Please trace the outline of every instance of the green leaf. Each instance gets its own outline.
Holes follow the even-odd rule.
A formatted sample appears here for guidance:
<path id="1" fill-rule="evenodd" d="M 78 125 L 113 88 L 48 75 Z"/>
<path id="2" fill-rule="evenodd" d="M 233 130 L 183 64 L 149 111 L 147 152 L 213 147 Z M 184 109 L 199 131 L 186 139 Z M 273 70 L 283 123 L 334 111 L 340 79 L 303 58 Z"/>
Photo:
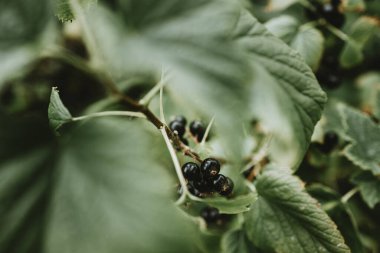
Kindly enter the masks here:
<path id="1" fill-rule="evenodd" d="M 380 72 L 369 72 L 359 76 L 357 82 L 357 86 L 360 91 L 360 109 L 375 116 L 375 117 L 380 118 Z"/>
<path id="2" fill-rule="evenodd" d="M 51 92 L 50 101 L 48 109 L 48 117 L 51 125 L 55 130 L 59 128 L 62 125 L 72 120 L 72 116 L 68 110 L 64 105 L 61 100 L 59 96 L 59 92 L 56 87 L 53 87 Z"/>
<path id="3" fill-rule="evenodd" d="M 308 147 L 314 127 L 320 117 L 326 98 L 325 94 L 321 89 L 311 69 L 306 65 L 301 56 L 267 31 L 250 13 L 243 11 L 234 35 L 235 41 L 249 53 L 251 64 L 255 77 L 252 84 L 250 109 L 253 115 L 261 120 L 264 129 L 274 136 L 270 146 L 271 159 L 284 166 L 296 168 Z"/>
<path id="4" fill-rule="evenodd" d="M 74 20 L 74 16 L 71 10 L 69 0 L 55 0 L 55 11 L 56 15 L 61 22 L 66 22 Z"/>
<path id="5" fill-rule="evenodd" d="M 270 0 L 267 6 L 267 10 L 270 11 L 279 11 L 283 10 L 287 8 L 293 4 L 297 3 L 297 0 Z"/>
<path id="6" fill-rule="evenodd" d="M 109 119 L 105 120 L 92 120 L 77 127 L 68 135 L 63 136 L 57 144 L 50 133 L 50 144 L 39 143 L 32 148 L 28 147 L 20 149 L 30 139 L 19 139 L 12 137 L 19 134 L 17 124 L 6 134 L 11 135 L 8 139 L 0 139 L 0 158 L 7 147 L 17 146 L 18 153 L 1 160 L 0 167 L 0 252 L 12 252 L 16 253 L 27 252 L 82 253 L 163 252 L 194 252 L 197 243 L 195 230 L 189 221 L 179 209 L 175 207 L 171 198 L 174 182 L 171 181 L 167 171 L 160 163 L 162 156 L 168 154 L 161 154 L 151 146 L 159 136 L 152 136 L 136 121 Z M 23 128 L 36 130 L 41 129 L 41 125 L 23 124 Z M 3 134 L 4 121 L 0 120 L 0 129 Z"/>
<path id="7" fill-rule="evenodd" d="M 231 214 L 235 214 L 245 212 L 249 210 L 251 205 L 257 200 L 257 194 L 253 193 L 249 193 L 249 194 L 239 196 L 231 199 L 227 199 L 222 197 L 211 198 L 207 198 L 202 201 L 213 207 L 218 208 L 221 213 Z"/>
<path id="8" fill-rule="evenodd" d="M 362 51 L 366 43 L 373 35 L 376 30 L 379 26 L 379 21 L 375 18 L 364 16 L 356 20 L 352 25 L 348 34 L 350 38 L 343 49 L 339 59 L 342 66 L 346 68 L 350 68 L 355 66 L 362 62 L 364 58 Z"/>
<path id="9" fill-rule="evenodd" d="M 367 204 L 370 208 L 374 208 L 379 202 L 380 204 L 380 178 L 375 176 L 371 173 L 367 172 L 362 172 L 355 175 L 353 176 L 351 180 L 354 184 L 358 185 L 360 192 L 361 195 L 363 199 Z"/>
<path id="10" fill-rule="evenodd" d="M 28 0 L 30 1 L 18 0 L 10 1 L 2 0 L 0 3 L 0 87 L 9 79 L 19 76 L 27 71 L 28 64 L 37 58 L 47 42 L 51 42 L 54 35 L 53 31 L 47 28 L 51 28 L 50 11 L 50 0 Z"/>
<path id="11" fill-rule="evenodd" d="M 365 170 L 371 171 L 375 175 L 380 175 L 380 158 L 378 155 L 380 152 L 380 127 L 375 123 L 366 115 L 354 109 L 348 107 L 341 104 L 339 107 L 342 117 L 345 133 L 345 139 L 351 143 L 343 150 L 343 154 L 356 165 Z"/>
<path id="12" fill-rule="evenodd" d="M 164 69 L 166 74 L 165 79 L 166 86 L 174 100 L 189 107 L 197 114 L 209 119 L 215 116 L 215 127 L 224 141 L 224 146 L 232 153 L 229 158 L 236 159 L 241 155 L 239 151 L 242 145 L 243 133 L 235 129 L 241 129 L 242 120 L 236 120 L 236 113 L 243 120 L 248 117 L 248 109 L 246 105 L 249 97 L 247 82 L 250 78 L 249 70 L 244 55 L 239 53 L 228 37 L 228 33 L 236 23 L 239 16 L 239 6 L 228 1 L 220 1 L 196 0 L 192 1 L 170 0 L 157 1 L 153 0 L 130 0 L 117 2 L 114 6 L 106 5 L 106 1 L 102 1 L 97 5 L 86 7 L 76 0 L 72 0 L 74 14 L 84 17 L 80 20 L 85 32 L 87 44 L 95 64 L 108 71 L 115 82 L 119 86 L 131 77 L 146 74 L 151 74 L 158 80 Z"/>
<path id="13" fill-rule="evenodd" d="M 355 224 L 357 223 L 349 208 L 341 202 L 341 196 L 336 192 L 330 188 L 320 184 L 311 184 L 307 189 L 308 193 L 315 198 L 321 203 L 322 207 L 328 214 L 335 223 L 337 224 L 338 228 L 352 252 L 359 253 L 365 253 L 366 251 L 360 238 L 358 230 Z"/>
<path id="14" fill-rule="evenodd" d="M 226 233 L 223 236 L 221 244 L 222 249 L 222 253 L 256 253 L 257 251 L 253 248 L 251 244 L 247 238 L 244 230 L 238 229 L 240 230 L 233 230 Z"/>
<path id="15" fill-rule="evenodd" d="M 324 49 L 324 38 L 320 31 L 309 25 L 300 26 L 299 22 L 293 17 L 286 15 L 271 19 L 266 25 L 267 29 L 271 32 L 277 37 L 281 39 L 285 42 L 292 48 L 299 52 L 300 54 L 306 62 L 314 71 L 318 69 L 319 65 Z"/>
<path id="16" fill-rule="evenodd" d="M 317 201 L 305 192 L 301 181 L 287 171 L 271 167 L 267 167 L 262 174 L 258 178 L 256 182 L 256 186 L 259 196 L 258 200 L 252 206 L 251 211 L 245 214 L 246 220 L 246 227 L 248 238 L 258 247 L 266 252 L 298 253 L 321 252 L 338 253 L 350 252 L 336 226 L 324 211 L 320 207 Z"/>

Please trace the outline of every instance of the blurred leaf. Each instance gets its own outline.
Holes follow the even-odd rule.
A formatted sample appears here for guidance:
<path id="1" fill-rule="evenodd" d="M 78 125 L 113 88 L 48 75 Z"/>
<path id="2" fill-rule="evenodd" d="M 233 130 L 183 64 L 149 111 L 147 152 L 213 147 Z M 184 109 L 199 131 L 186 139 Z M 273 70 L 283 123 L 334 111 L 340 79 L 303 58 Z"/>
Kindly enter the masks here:
<path id="1" fill-rule="evenodd" d="M 64 105 L 61 100 L 59 96 L 59 92 L 56 87 L 53 87 L 51 92 L 50 101 L 48 109 L 48 117 L 51 125 L 55 130 L 57 129 L 63 124 L 67 122 L 71 121 L 72 117 L 70 113 L 66 107 Z"/>
<path id="2" fill-rule="evenodd" d="M 362 50 L 368 40 L 371 38 L 375 31 L 379 26 L 379 22 L 376 18 L 364 16 L 356 20 L 352 25 L 347 35 L 351 38 L 346 43 L 345 47 L 344 47 L 340 56 L 340 63 L 343 67 L 348 68 L 353 67 L 362 62 L 364 58 Z"/>
<path id="3" fill-rule="evenodd" d="M 277 168 L 267 167 L 262 174 L 258 178 L 256 182 L 256 186 L 259 196 L 258 200 L 254 203 L 250 212 L 245 213 L 246 221 L 246 228 L 249 239 L 253 241 L 255 245 L 266 252 L 300 253 L 319 252 L 350 252 L 336 226 L 328 216 L 319 206 L 318 202 L 306 193 L 300 180 L 288 171 L 282 170 Z"/>
<path id="4" fill-rule="evenodd" d="M 266 9 L 269 11 L 280 11 L 285 9 L 291 5 L 298 2 L 296 1 L 298 0 L 269 0 L 268 4 Z"/>
<path id="5" fill-rule="evenodd" d="M 221 245 L 222 243 L 222 253 L 259 253 L 252 247 L 251 243 L 247 238 L 244 230 L 238 229 L 240 230 L 236 230 L 230 231 L 224 234 L 222 240 Z"/>
<path id="6" fill-rule="evenodd" d="M 343 154 L 356 165 L 365 170 L 369 170 L 375 175 L 380 175 L 380 158 L 378 154 L 380 153 L 380 127 L 375 123 L 366 115 L 356 110 L 340 104 L 339 108 L 343 121 L 345 133 L 345 138 L 351 143 L 343 150 Z"/>
<path id="7" fill-rule="evenodd" d="M 163 70 L 169 70 L 164 80 L 170 93 L 175 99 L 210 119 L 215 115 L 215 126 L 222 139 L 226 148 L 232 153 L 229 157 L 231 160 L 239 158 L 243 137 L 241 121 L 248 117 L 248 109 L 246 105 L 249 97 L 247 82 L 250 78 L 249 71 L 244 55 L 240 54 L 228 37 L 228 32 L 233 28 L 239 16 L 239 6 L 227 1 L 219 1 L 197 0 L 192 1 L 172 0 L 157 1 L 153 0 L 132 0 L 115 2 L 113 6 L 103 1 L 104 5 L 100 4 L 87 7 L 82 7 L 78 0 L 73 0 L 73 11 L 79 15 L 84 15 L 82 26 L 86 28 L 86 40 L 95 63 L 107 70 L 118 85 L 131 77 L 144 73 L 152 73 L 158 80 Z M 237 112 L 241 118 L 236 119 Z"/>
<path id="8" fill-rule="evenodd" d="M 172 187 L 166 170 L 161 167 L 158 149 L 151 149 L 152 138 L 136 121 L 109 119 L 105 120 L 92 120 L 74 129 L 72 133 L 61 138 L 59 147 L 52 139 L 52 144 L 23 149 L 21 153 L 0 162 L 0 243 L 0 252 L 20 253 L 25 252 L 83 253 L 130 252 L 192 252 L 197 242 L 195 233 L 183 214 L 174 205 L 170 199 Z M 20 145 L 10 138 L 6 141 L 0 141 L 0 157 L 5 147 Z M 17 125 L 7 135 L 17 135 Z M 0 127 L 3 131 L 4 121 L 0 121 Z"/>
<path id="9" fill-rule="evenodd" d="M 322 208 L 326 211 L 331 218 L 337 225 L 339 230 L 342 234 L 347 244 L 350 248 L 352 252 L 359 253 L 365 253 L 366 251 L 361 241 L 357 227 L 355 225 L 355 217 L 351 213 L 347 206 L 342 203 L 340 195 L 329 187 L 319 184 L 311 184 L 307 189 L 308 193 L 315 198 L 322 204 Z"/>
<path id="10" fill-rule="evenodd" d="M 289 45 L 298 52 L 300 53 L 303 58 L 306 62 L 314 71 L 318 69 L 319 65 L 324 49 L 324 38 L 320 31 L 309 25 L 305 25 L 301 26 L 297 20 L 293 16 L 284 15 L 272 19 L 266 23 L 267 29 L 271 32 L 277 37 L 281 39 Z"/>
<path id="11" fill-rule="evenodd" d="M 38 57 L 46 42 L 51 40 L 51 38 L 47 39 L 47 33 L 45 33 L 50 24 L 50 0 L 14 0 L 10 1 L 2 0 L 0 2 L 0 89 L 3 83 L 9 79 L 26 72 L 26 66 Z M 52 36 L 52 30 L 48 36 Z"/>
<path id="12" fill-rule="evenodd" d="M 296 168 L 308 147 L 314 126 L 319 119 L 326 99 L 325 93 L 322 91 L 311 70 L 302 59 L 300 55 L 290 48 L 284 43 L 272 35 L 247 12 L 243 11 L 236 29 L 235 36 L 236 42 L 238 43 L 250 53 L 250 58 L 255 77 L 252 84 L 251 97 L 251 103 L 250 107 L 252 114 L 260 119 L 263 126 L 273 137 L 270 147 L 271 159 L 277 162 L 281 165 Z"/>
<path id="13" fill-rule="evenodd" d="M 364 111 L 380 119 L 380 72 L 369 72 L 359 76 L 357 83 L 360 90 L 361 103 L 360 108 Z"/>
<path id="14" fill-rule="evenodd" d="M 218 208 L 221 213 L 231 214 L 235 214 L 244 212 L 248 211 L 250 206 L 257 200 L 257 194 L 251 193 L 250 194 L 242 195 L 231 199 L 227 199 L 222 197 L 212 198 L 207 198 L 202 201 L 213 207 Z"/>
<path id="15" fill-rule="evenodd" d="M 345 11 L 362 12 L 366 9 L 366 2 L 365 4 L 364 0 L 345 0 L 347 1 L 342 1 L 344 8 Z"/>
<path id="16" fill-rule="evenodd" d="M 74 20 L 74 16 L 71 10 L 69 0 L 54 0 L 55 2 L 55 11 L 56 15 L 61 22 L 66 22 Z"/>
<path id="17" fill-rule="evenodd" d="M 375 176 L 372 173 L 368 172 L 362 172 L 353 176 L 351 181 L 358 186 L 362 197 L 369 207 L 373 209 L 379 202 L 380 204 L 380 178 Z"/>

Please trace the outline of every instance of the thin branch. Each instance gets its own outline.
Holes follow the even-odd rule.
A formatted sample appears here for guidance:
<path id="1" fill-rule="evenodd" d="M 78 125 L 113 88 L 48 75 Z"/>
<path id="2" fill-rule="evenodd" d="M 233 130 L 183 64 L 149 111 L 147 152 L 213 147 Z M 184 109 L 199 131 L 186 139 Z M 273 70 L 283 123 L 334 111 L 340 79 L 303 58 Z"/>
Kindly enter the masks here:
<path id="1" fill-rule="evenodd" d="M 164 139 L 172 159 L 180 184 L 182 188 L 182 194 L 181 196 L 176 203 L 177 204 L 181 204 L 186 200 L 186 196 L 190 195 L 189 194 L 187 186 L 187 183 L 182 173 L 181 167 L 177 155 L 176 157 L 176 152 L 173 147 L 170 141 L 166 131 L 164 127 L 163 126 L 160 130 L 162 135 Z"/>
<path id="2" fill-rule="evenodd" d="M 341 202 L 343 203 L 347 203 L 351 197 L 352 197 L 360 190 L 358 189 L 360 188 L 356 187 L 352 189 L 348 192 L 341 198 Z"/>
<path id="3" fill-rule="evenodd" d="M 208 136 L 212 126 L 215 119 L 215 117 L 212 117 L 212 118 L 207 127 L 204 135 L 202 139 L 200 144 L 203 145 L 204 145 Z"/>
<path id="4" fill-rule="evenodd" d="M 87 119 L 91 118 L 109 116 L 125 116 L 141 118 L 145 118 L 147 117 L 143 114 L 139 112 L 123 111 L 107 111 L 103 112 L 99 112 L 86 115 L 72 118 L 72 121 L 78 121 Z"/>

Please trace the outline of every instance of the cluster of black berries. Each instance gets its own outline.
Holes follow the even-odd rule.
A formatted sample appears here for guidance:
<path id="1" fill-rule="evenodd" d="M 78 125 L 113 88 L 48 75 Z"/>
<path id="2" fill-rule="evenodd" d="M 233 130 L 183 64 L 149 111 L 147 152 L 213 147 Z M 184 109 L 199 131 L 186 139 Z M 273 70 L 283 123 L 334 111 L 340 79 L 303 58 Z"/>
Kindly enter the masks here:
<path id="1" fill-rule="evenodd" d="M 338 28 L 342 27 L 345 21 L 345 17 L 341 12 L 340 10 L 341 0 L 331 0 L 322 4 L 321 2 L 315 0 L 311 1 L 311 2 L 315 8 L 316 11 L 314 12 L 310 10 L 306 10 L 306 13 L 309 18 L 313 20 L 320 19 L 318 18 L 323 18 L 328 22 Z"/>
<path id="2" fill-rule="evenodd" d="M 323 153 L 327 154 L 334 150 L 339 143 L 339 139 L 338 135 L 334 132 L 333 131 L 329 131 L 324 134 L 323 144 L 318 143 L 316 144 L 318 149 Z"/>
<path id="3" fill-rule="evenodd" d="M 233 190 L 234 186 L 233 182 L 230 178 L 218 173 L 220 172 L 220 163 L 216 159 L 210 158 L 206 158 L 199 167 L 196 163 L 191 162 L 185 163 L 182 167 L 182 171 L 184 176 L 188 182 L 187 186 L 190 193 L 196 196 L 201 197 L 216 192 L 223 196 L 227 196 L 231 194 Z"/>
<path id="4" fill-rule="evenodd" d="M 172 131 L 177 133 L 179 138 L 184 144 L 188 145 L 188 140 L 184 137 L 186 130 L 187 119 L 183 116 L 177 116 L 169 123 L 169 127 Z M 190 132 L 193 137 L 195 137 L 198 142 L 201 142 L 204 136 L 205 132 L 205 128 L 202 122 L 197 120 L 195 120 L 190 123 L 189 128 Z"/>
<path id="5" fill-rule="evenodd" d="M 222 224 L 230 219 L 231 215 L 223 214 L 221 214 L 217 208 L 210 207 L 206 207 L 202 209 L 200 214 L 202 218 L 206 221 L 207 224 L 211 224 L 222 225 Z"/>

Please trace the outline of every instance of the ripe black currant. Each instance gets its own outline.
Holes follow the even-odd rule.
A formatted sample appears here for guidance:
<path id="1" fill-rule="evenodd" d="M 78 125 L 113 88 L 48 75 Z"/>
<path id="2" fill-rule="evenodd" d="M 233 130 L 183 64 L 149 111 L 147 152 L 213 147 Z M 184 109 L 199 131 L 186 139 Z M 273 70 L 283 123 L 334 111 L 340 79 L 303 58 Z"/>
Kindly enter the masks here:
<path id="1" fill-rule="evenodd" d="M 219 161 L 213 158 L 206 158 L 201 164 L 201 171 L 205 179 L 210 179 L 216 176 L 220 171 L 220 165 Z"/>
<path id="2" fill-rule="evenodd" d="M 192 181 L 201 179 L 201 172 L 199 167 L 196 163 L 190 162 L 186 163 L 182 166 L 182 171 L 185 178 Z"/>
<path id="3" fill-rule="evenodd" d="M 190 133 L 197 138 L 198 142 L 202 141 L 203 137 L 205 133 L 205 128 L 202 122 L 200 121 L 195 120 L 190 123 Z"/>
<path id="4" fill-rule="evenodd" d="M 227 181 L 227 179 L 224 175 L 220 174 L 218 174 L 213 180 L 213 186 L 214 190 L 218 192 L 222 191 L 223 188 Z"/>
<path id="5" fill-rule="evenodd" d="M 208 223 L 213 223 L 217 222 L 220 217 L 220 214 L 218 209 L 217 208 L 209 207 L 205 207 L 201 212 L 201 217 Z"/>
<path id="6" fill-rule="evenodd" d="M 186 130 L 185 125 L 178 121 L 172 121 L 169 123 L 169 127 L 173 132 L 177 132 L 178 136 L 181 137 L 183 136 Z"/>
<path id="7" fill-rule="evenodd" d="M 174 117 L 173 121 L 175 121 L 179 122 L 183 125 L 186 126 L 187 122 L 186 118 L 182 115 L 178 115 Z"/>
<path id="8" fill-rule="evenodd" d="M 319 149 L 324 153 L 329 153 L 337 146 L 339 142 L 339 138 L 337 134 L 336 133 L 332 131 L 329 131 L 325 133 L 324 137 L 323 144 L 319 146 Z"/>
<path id="9" fill-rule="evenodd" d="M 318 78 L 319 83 L 327 88 L 332 89 L 338 88 L 341 85 L 342 81 L 341 77 L 337 74 L 326 70 L 321 70 L 316 74 L 317 80 Z"/>
<path id="10" fill-rule="evenodd" d="M 197 189 L 195 188 L 193 184 L 189 183 L 188 182 L 187 186 L 190 193 L 195 196 L 200 197 L 201 197 L 201 192 Z"/>
<path id="11" fill-rule="evenodd" d="M 228 196 L 232 193 L 234 186 L 234 184 L 232 180 L 228 177 L 226 177 L 226 181 L 224 185 L 223 185 L 221 190 L 218 193 L 223 196 Z"/>
<path id="12" fill-rule="evenodd" d="M 213 185 L 211 181 L 204 179 L 200 180 L 198 180 L 193 182 L 195 188 L 201 192 L 204 193 L 211 193 L 213 190 Z"/>

